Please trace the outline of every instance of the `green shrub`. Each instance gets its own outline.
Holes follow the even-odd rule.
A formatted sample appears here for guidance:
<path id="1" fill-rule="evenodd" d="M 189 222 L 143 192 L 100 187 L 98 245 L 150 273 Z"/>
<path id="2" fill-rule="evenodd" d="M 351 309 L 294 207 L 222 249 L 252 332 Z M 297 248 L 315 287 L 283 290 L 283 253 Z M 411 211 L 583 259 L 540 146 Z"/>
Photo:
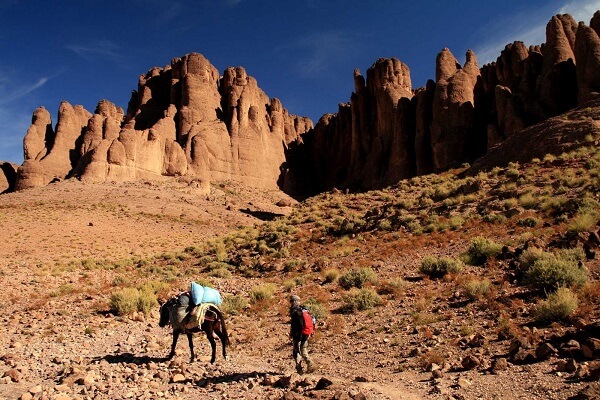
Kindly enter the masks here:
<path id="1" fill-rule="evenodd" d="M 525 271 L 524 280 L 525 284 L 531 287 L 547 291 L 553 291 L 561 287 L 583 286 L 587 280 L 587 272 L 584 266 L 577 261 L 568 258 L 563 256 L 543 252 L 539 257 L 533 261 L 530 268 Z M 531 263 L 531 259 L 527 262 Z"/>
<path id="2" fill-rule="evenodd" d="M 112 293 L 109 304 L 112 310 L 116 311 L 117 315 L 127 315 L 137 311 L 143 312 L 146 316 L 157 303 L 157 299 L 155 293 L 146 288 L 139 290 L 135 288 L 125 288 Z"/>
<path id="3" fill-rule="evenodd" d="M 344 273 L 344 274 L 339 277 L 338 282 L 341 287 L 347 290 L 353 287 L 361 288 L 368 282 L 374 282 L 376 279 L 376 275 L 374 271 L 369 268 L 361 268 L 357 269 L 353 269 Z"/>
<path id="4" fill-rule="evenodd" d="M 585 232 L 590 231 L 595 228 L 598 222 L 598 213 L 591 211 L 593 212 L 587 212 L 579 213 L 576 217 L 572 219 L 567 229 L 572 232 Z"/>
<path id="5" fill-rule="evenodd" d="M 138 292 L 137 307 L 137 311 L 141 312 L 145 315 L 148 315 L 151 311 L 158 303 L 156 295 L 153 291 L 149 290 L 139 290 Z"/>
<path id="6" fill-rule="evenodd" d="M 247 304 L 245 299 L 241 296 L 225 296 L 222 303 L 221 308 L 222 311 L 227 314 L 234 315 L 241 313 Z"/>
<path id="7" fill-rule="evenodd" d="M 137 301 L 139 293 L 137 289 L 133 288 L 123 288 L 125 289 L 118 290 L 112 293 L 109 304 L 112 310 L 116 311 L 117 315 L 127 315 L 132 313 L 137 310 Z"/>
<path id="8" fill-rule="evenodd" d="M 562 258 L 574 262 L 585 261 L 586 257 L 583 247 L 573 247 L 575 248 L 560 249 L 555 252 L 556 257 Z"/>
<path id="9" fill-rule="evenodd" d="M 385 219 L 382 219 L 377 222 L 377 228 L 381 230 L 388 231 L 390 231 L 392 228 L 391 222 L 389 220 Z"/>
<path id="10" fill-rule="evenodd" d="M 328 314 L 329 313 L 326 307 L 319 302 L 315 299 L 313 298 L 309 298 L 304 304 L 311 314 L 313 316 L 318 320 L 321 320 L 325 318 Z"/>
<path id="11" fill-rule="evenodd" d="M 523 252 L 519 258 L 519 261 L 523 270 L 526 270 L 532 267 L 535 261 L 543 257 L 548 254 L 541 249 L 532 247 L 527 249 Z"/>
<path id="12" fill-rule="evenodd" d="M 527 209 L 531 209 L 536 208 L 539 202 L 539 200 L 534 196 L 530 193 L 526 193 L 519 197 L 519 201 L 520 205 Z"/>
<path id="13" fill-rule="evenodd" d="M 282 285 L 284 291 L 287 292 L 291 292 L 297 285 L 296 280 L 294 279 L 288 279 L 284 281 Z"/>
<path id="14" fill-rule="evenodd" d="M 117 275 L 113 280 L 112 285 L 114 286 L 118 286 L 126 284 L 129 282 L 129 279 L 121 275 Z"/>
<path id="15" fill-rule="evenodd" d="M 578 304 L 578 299 L 575 293 L 574 293 L 568 288 L 561 287 L 555 292 L 548 295 L 547 299 L 538 302 L 534 311 L 534 317 L 536 321 L 543 322 L 549 322 L 566 319 L 572 315 L 577 310 Z"/>
<path id="16" fill-rule="evenodd" d="M 167 283 L 160 281 L 153 280 L 145 283 L 141 286 L 138 289 L 142 291 L 148 291 L 154 294 L 157 294 L 162 292 L 166 292 L 170 289 L 170 285 Z"/>
<path id="17" fill-rule="evenodd" d="M 294 260 L 289 260 L 285 262 L 284 266 L 284 270 L 285 272 L 296 271 L 302 268 L 305 264 L 306 263 L 302 260 L 298 259 L 292 259 Z"/>
<path id="18" fill-rule="evenodd" d="M 565 212 L 564 208 L 567 203 L 568 205 L 568 198 L 561 196 L 552 196 L 543 201 L 541 205 L 542 211 L 552 214 L 561 214 Z"/>
<path id="19" fill-rule="evenodd" d="M 396 296 L 404 291 L 408 285 L 406 281 L 400 278 L 401 279 L 397 279 L 381 280 L 379 281 L 377 289 L 377 293 L 381 295 L 389 295 Z"/>
<path id="20" fill-rule="evenodd" d="M 219 269 L 224 269 L 228 270 L 232 268 L 233 266 L 225 262 L 217 261 L 211 261 L 207 263 L 200 262 L 202 263 L 200 264 L 206 265 L 206 269 L 208 272 L 213 271 Z M 210 259 L 210 258 L 211 257 L 207 258 Z"/>
<path id="21" fill-rule="evenodd" d="M 487 279 L 477 280 L 479 279 L 472 279 L 465 284 L 464 288 L 466 296 L 472 300 L 480 299 L 486 295 L 489 291 L 491 287 L 491 282 Z"/>
<path id="22" fill-rule="evenodd" d="M 507 217 L 505 215 L 496 213 L 490 213 L 483 216 L 483 220 L 486 222 L 494 224 L 502 224 L 506 222 L 507 221 Z"/>
<path id="23" fill-rule="evenodd" d="M 84 270 L 90 270 L 96 268 L 97 264 L 95 260 L 90 258 L 88 258 L 81 261 L 81 264 Z"/>
<path id="24" fill-rule="evenodd" d="M 432 278 L 439 278 L 444 276 L 449 273 L 457 273 L 461 271 L 463 267 L 463 263 L 459 260 L 455 260 L 447 257 L 433 257 L 429 256 L 424 258 L 421 263 L 420 271 L 424 274 Z"/>
<path id="25" fill-rule="evenodd" d="M 541 222 L 541 221 L 534 217 L 528 217 L 519 220 L 515 223 L 520 226 L 529 227 L 534 227 L 542 223 Z"/>
<path id="26" fill-rule="evenodd" d="M 495 257 L 501 253 L 503 246 L 483 237 L 475 237 L 471 242 L 466 253 L 463 254 L 463 261 L 471 265 L 483 265 L 489 259 Z"/>
<path id="27" fill-rule="evenodd" d="M 340 274 L 338 270 L 336 269 L 329 269 L 325 271 L 324 274 L 325 283 L 331 283 L 335 282 L 338 278 Z"/>
<path id="28" fill-rule="evenodd" d="M 272 299 L 275 291 L 275 285 L 271 283 L 267 283 L 256 287 L 250 290 L 250 299 L 251 303 L 255 303 L 264 301 Z"/>
<path id="29" fill-rule="evenodd" d="M 510 210 L 516 208 L 519 204 L 518 199 L 514 198 L 507 198 L 504 202 L 503 204 L 504 210 Z M 509 193 L 508 195 L 512 194 L 513 193 Z"/>
<path id="30" fill-rule="evenodd" d="M 382 304 L 382 299 L 373 289 L 367 288 L 362 289 L 354 289 L 348 293 L 344 300 L 344 304 L 341 310 L 348 313 L 352 312 L 367 310 Z"/>
<path id="31" fill-rule="evenodd" d="M 208 275 L 212 277 L 224 278 L 226 279 L 231 277 L 232 275 L 231 271 L 225 268 L 218 268 L 211 271 L 210 271 Z"/>
<path id="32" fill-rule="evenodd" d="M 461 228 L 465 221 L 465 219 L 461 216 L 457 215 L 450 218 L 448 222 L 451 230 L 456 230 L 460 228 Z"/>

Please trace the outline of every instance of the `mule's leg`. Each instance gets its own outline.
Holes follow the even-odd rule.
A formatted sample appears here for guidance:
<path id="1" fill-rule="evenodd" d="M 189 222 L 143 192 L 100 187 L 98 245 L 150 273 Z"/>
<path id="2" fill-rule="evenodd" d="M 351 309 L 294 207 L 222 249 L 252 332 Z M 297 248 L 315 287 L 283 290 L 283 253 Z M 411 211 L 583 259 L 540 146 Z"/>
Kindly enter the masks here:
<path id="1" fill-rule="evenodd" d="M 172 359 L 173 358 L 175 354 L 175 350 L 178 339 L 181 332 L 181 330 L 177 329 L 173 331 L 173 339 L 170 354 L 168 355 L 168 359 Z"/>
<path id="2" fill-rule="evenodd" d="M 226 354 L 227 339 L 225 335 L 221 330 L 220 327 L 216 326 L 214 331 L 220 339 L 222 347 L 222 354 L 225 360 L 228 360 L 227 353 Z"/>
<path id="3" fill-rule="evenodd" d="M 190 363 L 193 363 L 195 360 L 194 350 L 193 343 L 193 338 L 191 333 L 187 333 L 188 342 L 191 354 Z"/>
<path id="4" fill-rule="evenodd" d="M 208 341 L 209 340 L 211 347 L 212 350 L 210 363 L 213 365 L 216 359 L 216 340 L 215 342 L 212 326 L 205 330 Z"/>

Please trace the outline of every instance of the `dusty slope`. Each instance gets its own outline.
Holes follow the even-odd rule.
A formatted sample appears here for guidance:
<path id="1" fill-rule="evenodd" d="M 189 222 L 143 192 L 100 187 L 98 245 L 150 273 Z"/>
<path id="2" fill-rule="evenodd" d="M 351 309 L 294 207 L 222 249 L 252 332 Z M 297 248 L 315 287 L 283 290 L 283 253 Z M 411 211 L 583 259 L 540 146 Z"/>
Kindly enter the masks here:
<path id="1" fill-rule="evenodd" d="M 548 325 L 534 323 L 535 305 L 545 295 L 521 283 L 519 252 L 530 246 L 551 252 L 562 246 L 578 248 L 589 242 L 598 251 L 593 235 L 598 233 L 600 156 L 591 137 L 589 150 L 521 165 L 515 164 L 472 177 L 458 178 L 452 173 L 413 179 L 386 190 L 360 194 L 326 193 L 291 209 L 274 205 L 285 196 L 278 192 L 260 193 L 228 184 L 214 187 L 210 195 L 200 195 L 186 182 L 87 185 L 67 181 L 45 188 L 0 196 L 0 309 L 0 398 L 167 398 L 254 399 L 258 398 L 385 399 L 413 398 L 454 399 L 568 399 L 598 377 L 598 354 L 587 357 L 581 349 L 591 337 L 598 341 L 600 264 L 595 256 L 582 259 L 588 282 L 574 289 L 579 298 L 579 308 L 569 319 Z M 196 338 L 198 362 L 189 365 L 185 339 L 178 345 L 178 357 L 171 362 L 164 360 L 170 343 L 169 331 L 157 328 L 157 305 L 149 315 L 115 316 L 109 306 L 110 293 L 148 281 L 167 285 L 158 295 L 165 297 L 186 288 L 190 280 L 208 280 L 228 298 L 247 303 L 247 308 L 229 308 L 228 323 L 232 344 L 228 363 L 219 357 L 216 366 L 209 366 L 207 340 Z M 320 368 L 314 374 L 299 375 L 294 372 L 287 335 L 286 299 L 291 291 L 299 293 L 322 314 L 310 349 Z M 506 254 L 488 259 L 482 266 L 464 265 L 462 270 L 439 279 L 430 279 L 419 269 L 425 256 L 459 258 L 477 235 L 508 246 Z M 356 267 L 374 271 L 376 278 L 364 287 L 379 296 L 381 305 L 349 313 L 342 311 L 359 289 L 343 290 L 333 270 L 342 275 Z M 273 298 L 252 303 L 252 295 L 267 282 L 273 283 Z M 469 282 L 488 282 L 488 290 L 470 295 Z M 544 358 L 535 351 L 549 344 L 556 350 Z M 287 218 L 261 225 L 276 214 L 290 214 Z M 322 378 L 332 382 L 326 389 L 315 389 Z M 576 236 L 566 234 L 576 226 Z M 220 238 L 205 246 L 206 239 Z"/>
<path id="2" fill-rule="evenodd" d="M 187 344 L 182 339 L 178 351 L 182 354 L 172 364 L 163 359 L 170 344 L 169 331 L 157 328 L 157 308 L 147 319 L 140 315 L 120 319 L 106 313 L 110 293 L 117 281 L 135 285 L 136 267 L 142 259 L 150 270 L 156 259 L 158 264 L 217 235 L 222 235 L 238 226 L 249 226 L 289 213 L 292 208 L 276 206 L 277 201 L 295 202 L 283 193 L 256 191 L 226 183 L 212 188 L 210 195 L 199 195 L 185 182 L 153 182 L 86 185 L 76 181 L 66 181 L 42 188 L 4 195 L 0 199 L 0 284 L 3 288 L 0 297 L 4 317 L 0 329 L 0 398 L 18 398 L 30 392 L 36 397 L 54 398 L 62 393 L 74 398 L 154 398 L 158 397 L 175 398 L 187 392 L 203 393 L 210 398 L 279 398 L 285 390 L 272 387 L 280 377 L 291 376 L 294 371 L 287 346 L 281 346 L 287 332 L 280 309 L 265 313 L 255 322 L 248 316 L 231 318 L 229 325 L 233 346 L 229 363 L 220 358 L 216 367 L 207 366 L 208 342 L 196 338 L 200 361 L 193 365 L 187 365 Z M 225 280 L 215 278 L 224 295 L 250 292 L 258 280 L 236 278 Z M 403 384 L 392 384 L 375 388 L 355 386 L 352 393 L 393 393 L 404 392 Z M 340 391 L 347 393 L 347 378 L 333 373 L 329 378 L 336 383 L 329 392 Z M 174 291 L 185 288 L 191 278 L 185 277 L 170 283 Z M 185 381 L 175 384 L 171 382 L 179 371 L 185 373 Z M 309 387 L 315 385 L 320 376 L 310 376 L 305 384 Z M 267 326 L 265 333 L 257 324 Z"/>
<path id="3" fill-rule="evenodd" d="M 0 265 L 26 261 L 32 263 L 68 263 L 71 259 L 92 258 L 103 258 L 114 260 L 134 256 L 144 257 L 162 252 L 180 250 L 207 238 L 227 232 L 237 225 L 246 225 L 261 221 L 251 214 L 280 215 L 289 212 L 289 208 L 275 206 L 280 199 L 293 200 L 279 191 L 258 191 L 227 183 L 213 187 L 210 194 L 204 195 L 191 183 L 171 181 L 165 182 L 156 181 L 113 183 L 87 185 L 77 181 L 68 180 L 48 187 L 6 194 L 0 198 L 0 223 L 2 227 L 0 246 Z"/>

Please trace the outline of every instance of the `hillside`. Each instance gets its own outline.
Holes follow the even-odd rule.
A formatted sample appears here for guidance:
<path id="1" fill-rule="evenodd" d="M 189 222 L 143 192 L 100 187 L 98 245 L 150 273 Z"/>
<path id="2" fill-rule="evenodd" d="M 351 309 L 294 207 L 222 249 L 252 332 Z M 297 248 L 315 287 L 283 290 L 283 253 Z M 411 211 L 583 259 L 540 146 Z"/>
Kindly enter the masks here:
<path id="1" fill-rule="evenodd" d="M 586 389 L 598 393 L 600 326 L 598 245 L 600 153 L 597 149 L 598 131 L 592 130 L 569 141 L 573 146 L 551 148 L 550 154 L 523 162 L 482 169 L 464 167 L 441 174 L 411 178 L 386 189 L 361 193 L 328 192 L 296 204 L 280 192 L 251 190 L 232 183 L 211 186 L 208 194 L 197 195 L 194 181 L 146 181 L 135 183 L 86 184 L 69 180 L 43 187 L 0 196 L 1 250 L 0 270 L 2 319 L 0 327 L 0 398 L 113 398 L 344 399 L 452 398 L 469 399 L 567 399 Z M 231 339 L 230 362 L 218 357 L 215 366 L 208 365 L 208 344 L 202 336 L 195 339 L 198 361 L 190 365 L 187 344 L 181 339 L 175 360 L 166 361 L 171 331 L 158 328 L 158 304 L 120 315 L 113 301 L 130 290 L 164 299 L 187 288 L 191 279 L 212 285 L 221 291 Z M 315 373 L 299 375 L 294 371 L 288 339 L 287 297 L 296 292 L 318 317 L 318 327 L 309 350 L 319 366 Z M 597 126 L 596 113 L 582 118 Z M 284 199 L 294 206 L 280 207 L 274 204 Z"/>

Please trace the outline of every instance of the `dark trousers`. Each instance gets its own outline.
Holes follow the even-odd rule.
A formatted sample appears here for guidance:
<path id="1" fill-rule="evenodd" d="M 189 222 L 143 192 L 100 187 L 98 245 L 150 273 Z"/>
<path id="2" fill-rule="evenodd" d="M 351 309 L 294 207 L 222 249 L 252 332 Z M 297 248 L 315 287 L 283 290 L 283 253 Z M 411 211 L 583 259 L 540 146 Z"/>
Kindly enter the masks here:
<path id="1" fill-rule="evenodd" d="M 293 346 L 294 344 L 293 353 L 293 357 L 295 361 L 297 366 L 300 365 L 302 360 L 304 360 L 309 368 L 312 364 L 312 363 L 309 357 L 307 348 L 308 346 L 308 341 L 309 335 L 300 335 L 302 336 L 297 336 L 293 338 Z"/>

